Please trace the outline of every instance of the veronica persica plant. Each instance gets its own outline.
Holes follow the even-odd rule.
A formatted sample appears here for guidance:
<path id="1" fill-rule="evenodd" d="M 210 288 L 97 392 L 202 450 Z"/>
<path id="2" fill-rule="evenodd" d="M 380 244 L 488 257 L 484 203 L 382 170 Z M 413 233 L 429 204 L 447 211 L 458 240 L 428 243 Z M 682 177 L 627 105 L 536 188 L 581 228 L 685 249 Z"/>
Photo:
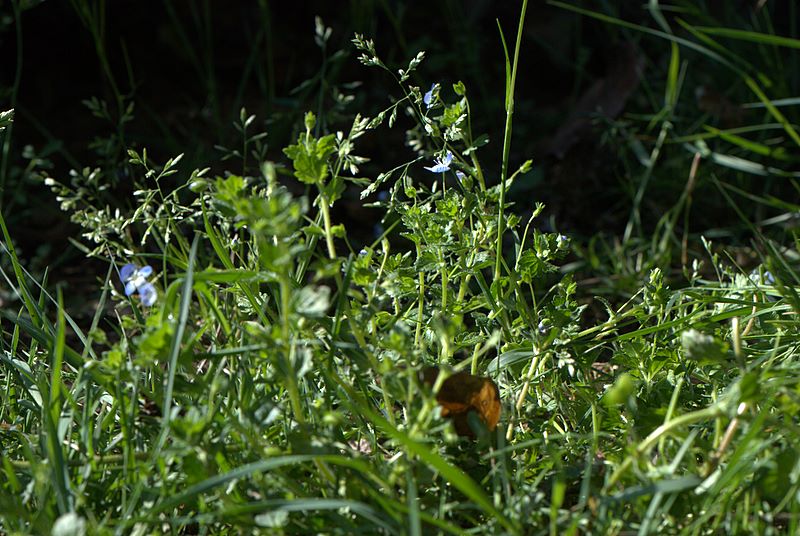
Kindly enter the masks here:
<path id="1" fill-rule="evenodd" d="M 147 279 L 153 272 L 152 266 L 146 265 L 140 268 L 136 264 L 128 263 L 121 268 L 119 274 L 125 290 L 125 295 L 129 296 L 137 292 L 143 306 L 152 306 L 155 302 L 157 298 L 157 292 L 155 288 Z"/>

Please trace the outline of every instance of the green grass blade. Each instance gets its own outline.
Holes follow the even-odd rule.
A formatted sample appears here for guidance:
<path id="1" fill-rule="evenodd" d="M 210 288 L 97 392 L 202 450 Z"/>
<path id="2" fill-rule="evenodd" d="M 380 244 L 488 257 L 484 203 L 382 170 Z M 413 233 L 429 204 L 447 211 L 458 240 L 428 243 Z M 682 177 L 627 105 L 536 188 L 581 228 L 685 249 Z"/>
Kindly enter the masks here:
<path id="1" fill-rule="evenodd" d="M 148 512 L 148 516 L 169 511 L 183 504 L 190 503 L 203 494 L 234 481 L 249 477 L 254 474 L 266 472 L 283 467 L 318 461 L 350 468 L 360 472 L 374 481 L 379 486 L 389 486 L 389 484 L 378 478 L 368 464 L 361 460 L 349 458 L 337 455 L 318 455 L 305 454 L 281 456 L 243 465 L 222 474 L 216 475 L 191 486 L 179 493 L 171 496 L 154 505 Z"/>
<path id="2" fill-rule="evenodd" d="M 706 34 L 732 38 L 737 40 L 790 48 L 800 49 L 800 39 L 773 35 L 750 31 L 731 28 L 700 26 L 695 26 L 696 29 Z"/>
<path id="3" fill-rule="evenodd" d="M 51 375 L 49 385 L 49 390 L 41 390 L 47 393 L 42 409 L 48 455 L 53 477 L 53 484 L 55 488 L 57 505 L 60 514 L 74 511 L 75 503 L 70 483 L 68 466 L 58 429 L 62 408 L 62 382 L 61 375 L 64 359 L 65 337 L 65 323 L 63 309 L 63 301 L 59 290 L 58 299 L 59 304 L 54 345 L 51 352 Z"/>
<path id="4" fill-rule="evenodd" d="M 776 159 L 785 160 L 789 159 L 783 147 L 773 148 L 764 144 L 752 141 L 738 135 L 729 133 L 708 125 L 702 127 L 709 132 L 718 136 L 722 139 L 745 150 L 761 156 L 768 156 Z"/>
<path id="5" fill-rule="evenodd" d="M 188 265 L 184 276 L 177 322 L 174 333 L 172 337 L 168 363 L 167 376 L 164 396 L 160 439 L 156 451 L 164 444 L 169 427 L 173 397 L 174 386 L 178 360 L 189 315 L 189 309 L 193 292 L 193 283 L 194 267 L 197 256 L 197 248 L 200 236 L 196 234 L 193 240 L 188 260 Z"/>

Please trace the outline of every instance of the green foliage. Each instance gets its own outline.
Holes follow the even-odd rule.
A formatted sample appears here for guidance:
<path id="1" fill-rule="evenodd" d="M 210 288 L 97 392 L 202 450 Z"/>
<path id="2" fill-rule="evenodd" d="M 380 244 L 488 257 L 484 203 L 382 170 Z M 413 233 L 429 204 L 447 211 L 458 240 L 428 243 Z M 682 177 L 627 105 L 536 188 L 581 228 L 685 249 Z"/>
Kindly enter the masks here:
<path id="1" fill-rule="evenodd" d="M 317 120 L 312 113 L 307 112 L 305 120 L 306 132 L 299 137 L 298 143 L 285 148 L 284 153 L 293 162 L 295 176 L 299 181 L 310 184 L 323 184 L 328 175 L 328 158 L 335 152 L 335 134 L 330 134 L 317 139 L 312 137 L 311 133 Z"/>
<path id="2" fill-rule="evenodd" d="M 355 36 L 361 62 L 393 76 L 401 94 L 373 118 L 356 115 L 334 134 L 309 111 L 296 143 L 282 149 L 288 161 L 270 162 L 244 108 L 239 115 L 240 148 L 226 153 L 243 159 L 242 172 L 178 171 L 181 154 L 157 166 L 144 151 L 125 150 L 134 194 L 121 201 L 108 191 L 119 143 L 103 153 L 110 165 L 73 172 L 68 184 L 48 176 L 46 182 L 83 232 L 85 254 L 109 263 L 89 328 L 69 316 L 61 289 L 54 295 L 23 268 L 2 215 L 2 275 L 14 290 L 1 310 L 0 394 L 0 529 L 11 534 L 214 533 L 451 534 L 792 533 L 798 529 L 800 376 L 796 251 L 757 235 L 764 252 L 760 268 L 748 273 L 721 258 L 710 241 L 702 239 L 709 258 L 685 267 L 685 280 L 677 282 L 669 261 L 675 223 L 691 192 L 666 216 L 651 243 L 634 239 L 633 229 L 645 236 L 635 196 L 630 229 L 622 242 L 578 244 L 579 264 L 597 267 L 600 296 L 592 302 L 565 261 L 574 250 L 568 237 L 543 230 L 541 205 L 535 204 L 527 222 L 512 211 L 505 192 L 533 166 L 528 159 L 509 175 L 509 138 L 522 20 L 512 65 L 507 51 L 507 119 L 501 169 L 482 168 L 483 137 L 474 135 L 466 84 L 453 85 L 454 99 L 435 84 L 429 103 L 413 79 L 425 56 L 419 52 L 403 70 L 386 66 L 371 41 Z M 458 437 L 436 401 L 435 389 L 420 379 L 429 365 L 448 375 L 464 369 L 497 382 L 503 409 L 500 425 L 473 438 Z M 407 121 L 408 161 L 369 179 L 355 177 L 366 158 L 354 155 L 358 139 Z M 356 253 L 354 233 L 329 210 L 348 193 L 381 210 L 383 230 Z M 124 294 L 118 269 L 133 261 L 151 264 L 160 299 L 150 308 Z M 665 100 L 671 108 L 679 97 L 673 61 Z M 444 172 L 429 173 L 421 163 L 452 154 Z M 332 32 L 318 19 L 314 38 L 323 51 Z M 782 47 L 785 41 L 735 32 L 734 37 Z M 87 28 L 97 28 L 92 9 L 78 1 Z M 257 175 L 248 174 L 247 157 L 259 160 Z M 97 100 L 92 112 L 114 119 Z M 647 173 L 656 173 L 656 150 Z M 170 175 L 182 185 L 167 189 Z"/>

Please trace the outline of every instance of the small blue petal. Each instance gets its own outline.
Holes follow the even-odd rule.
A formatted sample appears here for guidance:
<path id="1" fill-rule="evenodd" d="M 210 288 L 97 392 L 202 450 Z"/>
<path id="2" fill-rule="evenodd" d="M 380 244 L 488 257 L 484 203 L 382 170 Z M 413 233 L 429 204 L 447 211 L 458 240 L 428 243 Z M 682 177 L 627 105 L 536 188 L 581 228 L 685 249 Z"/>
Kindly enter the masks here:
<path id="1" fill-rule="evenodd" d="M 150 265 L 146 265 L 144 266 L 138 270 L 138 275 L 142 277 L 147 277 L 153 273 L 153 269 Z"/>
<path id="2" fill-rule="evenodd" d="M 770 285 L 774 285 L 775 283 L 775 279 L 773 275 L 769 271 L 765 271 L 764 274 L 763 279 L 765 284 Z"/>
<path id="3" fill-rule="evenodd" d="M 136 292 L 137 286 L 136 288 L 136 284 L 132 281 L 129 281 L 125 283 L 125 296 L 129 296 Z"/>
<path id="4" fill-rule="evenodd" d="M 453 159 L 453 154 L 449 150 L 444 158 L 436 158 L 433 166 L 423 168 L 435 173 L 441 173 L 445 172 L 449 170 Z"/>
<path id="5" fill-rule="evenodd" d="M 136 271 L 137 268 L 136 264 L 128 263 L 121 268 L 119 273 L 121 281 L 125 282 L 130 278 L 132 274 Z"/>
<path id="6" fill-rule="evenodd" d="M 435 88 L 436 84 L 434 84 L 436 83 L 432 84 L 430 90 L 424 94 L 423 99 L 424 104 L 430 109 L 433 105 L 434 101 L 433 96 L 433 92 Z"/>
<path id="7" fill-rule="evenodd" d="M 359 256 L 364 256 L 368 255 L 368 251 L 365 249 L 361 249 L 359 252 Z"/>
<path id="8" fill-rule="evenodd" d="M 147 283 L 138 288 L 141 301 L 143 305 L 148 307 L 153 305 L 157 298 L 157 292 L 154 286 L 149 283 Z"/>
<path id="9" fill-rule="evenodd" d="M 425 167 L 424 169 L 428 170 L 435 173 L 441 173 L 445 172 L 449 170 L 449 166 L 445 164 L 441 163 L 430 167 Z"/>

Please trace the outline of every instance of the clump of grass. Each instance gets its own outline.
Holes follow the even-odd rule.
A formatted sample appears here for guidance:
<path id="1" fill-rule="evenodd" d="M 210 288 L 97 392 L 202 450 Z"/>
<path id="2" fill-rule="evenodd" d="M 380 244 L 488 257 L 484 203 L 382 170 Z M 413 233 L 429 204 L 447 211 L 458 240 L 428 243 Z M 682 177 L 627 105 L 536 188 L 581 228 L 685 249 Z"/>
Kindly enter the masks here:
<path id="1" fill-rule="evenodd" d="M 752 273 L 729 267 L 706 240 L 708 271 L 695 262 L 684 288 L 672 288 L 661 269 L 653 267 L 631 297 L 603 303 L 606 315 L 593 325 L 582 325 L 575 281 L 557 269 L 570 250 L 569 238 L 537 229 L 538 205 L 527 222 L 510 210 L 504 192 L 532 166 L 528 160 L 509 173 L 515 75 L 524 9 L 512 61 L 507 57 L 506 128 L 501 169 L 494 173 L 480 166 L 481 141 L 472 131 L 467 86 L 413 83 L 423 53 L 399 70 L 384 63 L 371 40 L 355 36 L 362 63 L 387 71 L 401 94 L 375 117 L 357 116 L 340 131 L 326 132 L 310 111 L 282 161 L 262 161 L 259 176 L 194 170 L 173 192 L 161 188 L 162 179 L 176 173 L 180 155 L 159 166 L 144 151 L 127 153 L 136 186 L 131 210 L 111 210 L 103 201 L 101 171 L 76 174 L 68 185 L 52 177 L 47 181 L 85 231 L 86 254 L 109 261 L 95 315 L 88 329 L 75 323 L 63 306 L 63 296 L 25 273 L 2 216 L 3 248 L 12 270 L 1 273 L 15 294 L 17 309 L 3 309 L 2 364 L 0 520 L 9 533 L 240 533 L 508 533 L 794 532 L 797 528 L 798 311 L 797 278 L 791 254 L 765 239 L 764 265 Z M 419 372 L 432 364 L 448 375 L 463 370 L 490 377 L 498 384 L 504 413 L 495 431 L 472 419 L 473 438 L 458 437 Z M 358 139 L 406 121 L 411 159 L 371 179 L 359 177 Z M 354 248 L 348 230 L 330 211 L 350 187 L 383 213 L 382 230 L 369 245 Z M 242 155 L 262 137 L 247 130 L 254 122 L 241 110 Z M 305 195 L 292 194 L 287 181 L 305 185 Z"/>

